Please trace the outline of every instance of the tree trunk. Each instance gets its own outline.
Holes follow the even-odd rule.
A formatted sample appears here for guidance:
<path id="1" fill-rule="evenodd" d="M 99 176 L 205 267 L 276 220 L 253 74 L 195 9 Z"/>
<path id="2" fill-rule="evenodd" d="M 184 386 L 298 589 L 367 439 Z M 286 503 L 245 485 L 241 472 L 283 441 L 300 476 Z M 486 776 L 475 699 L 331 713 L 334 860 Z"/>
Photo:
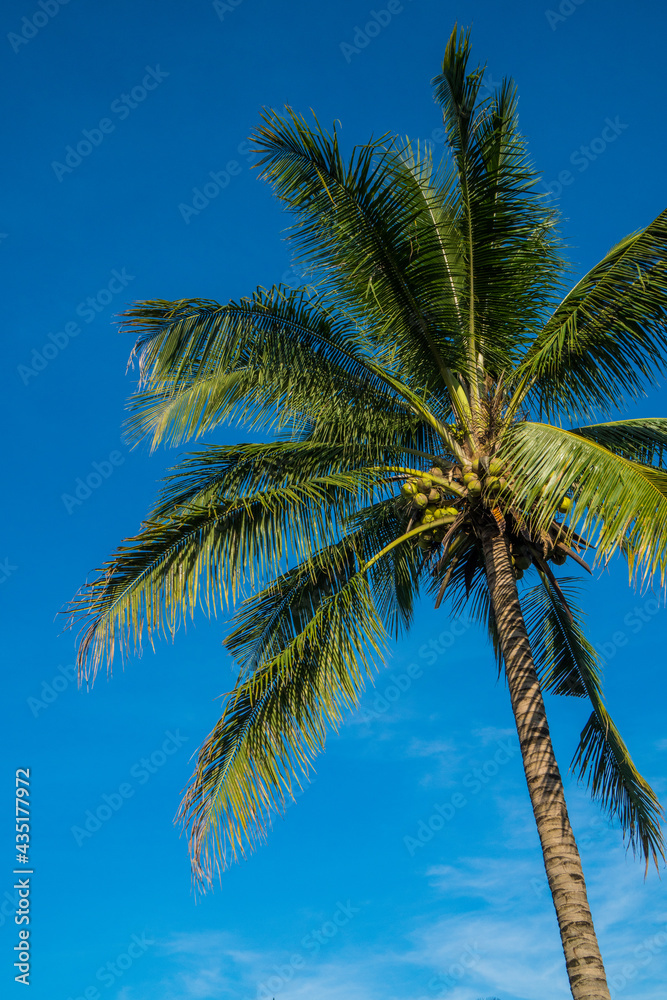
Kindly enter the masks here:
<path id="1" fill-rule="evenodd" d="M 505 666 L 512 706 L 514 713 L 528 788 L 542 848 L 546 872 L 558 920 L 572 996 L 577 1000 L 611 1000 L 589 906 L 581 862 L 567 812 L 562 781 L 551 742 L 544 703 L 520 605 L 506 537 L 491 523 L 483 532 L 482 539 L 489 590 Z"/>

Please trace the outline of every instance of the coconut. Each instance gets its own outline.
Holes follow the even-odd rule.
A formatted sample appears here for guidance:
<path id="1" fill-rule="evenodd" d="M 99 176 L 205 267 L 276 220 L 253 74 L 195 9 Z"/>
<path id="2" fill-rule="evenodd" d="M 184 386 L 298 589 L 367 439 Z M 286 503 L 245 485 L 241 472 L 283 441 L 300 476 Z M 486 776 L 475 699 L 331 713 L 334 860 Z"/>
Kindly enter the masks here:
<path id="1" fill-rule="evenodd" d="M 427 509 L 424 513 L 421 519 L 421 524 L 432 523 L 435 519 L 434 513 Z"/>
<path id="2" fill-rule="evenodd" d="M 522 553 L 517 557 L 515 561 L 515 565 L 518 570 L 525 571 L 531 566 L 532 560 L 530 556 Z"/>
<path id="3" fill-rule="evenodd" d="M 524 573 L 522 569 L 517 568 L 515 571 L 515 576 L 517 580 L 523 579 L 522 578 L 524 574 Z"/>
<path id="4" fill-rule="evenodd" d="M 436 466 L 434 466 L 431 470 L 431 475 L 433 476 L 444 477 L 444 474 L 442 469 Z"/>
<path id="5" fill-rule="evenodd" d="M 457 508 L 450 506 L 444 508 L 446 515 L 451 517 L 455 517 L 459 514 Z"/>
<path id="6" fill-rule="evenodd" d="M 432 478 L 428 473 L 423 473 L 417 481 L 417 484 L 420 490 L 426 493 L 431 489 L 432 485 Z"/>
<path id="7" fill-rule="evenodd" d="M 420 492 L 414 496 L 413 500 L 414 504 L 418 507 L 425 508 L 428 504 L 428 500 L 427 496 Z"/>
<path id="8" fill-rule="evenodd" d="M 560 566 L 564 565 L 567 559 L 567 554 L 561 550 L 554 550 L 552 557 L 552 559 L 555 564 Z"/>
<path id="9" fill-rule="evenodd" d="M 419 491 L 415 483 L 410 481 L 406 481 L 401 488 L 401 493 L 406 497 L 411 498 Z"/>
<path id="10" fill-rule="evenodd" d="M 488 492 L 494 494 L 494 495 L 500 492 L 501 489 L 499 477 L 491 476 L 485 480 L 485 486 Z"/>
<path id="11" fill-rule="evenodd" d="M 489 464 L 489 475 L 496 477 L 500 475 L 503 470 L 503 464 L 498 458 L 493 458 Z"/>
<path id="12" fill-rule="evenodd" d="M 561 499 L 558 510 L 561 514 L 567 514 L 570 510 L 573 504 L 572 499 L 566 496 Z"/>
<path id="13" fill-rule="evenodd" d="M 469 492 L 475 494 L 481 493 L 481 483 L 477 477 L 473 479 L 468 481 L 467 486 Z"/>
<path id="14" fill-rule="evenodd" d="M 483 473 L 483 468 L 480 464 L 480 459 L 481 458 L 477 457 L 472 460 L 471 467 L 473 473 L 478 476 L 481 470 Z"/>
<path id="15" fill-rule="evenodd" d="M 431 503 L 435 502 L 440 500 L 440 491 L 436 489 L 431 489 L 428 493 L 428 498 Z"/>

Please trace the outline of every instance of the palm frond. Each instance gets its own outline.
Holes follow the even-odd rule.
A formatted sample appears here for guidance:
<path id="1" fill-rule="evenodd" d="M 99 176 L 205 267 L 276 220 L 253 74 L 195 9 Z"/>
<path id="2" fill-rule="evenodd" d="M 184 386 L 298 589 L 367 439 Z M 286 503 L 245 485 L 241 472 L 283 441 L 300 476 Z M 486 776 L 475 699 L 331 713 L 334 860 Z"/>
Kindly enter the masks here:
<path id="1" fill-rule="evenodd" d="M 613 411 L 618 407 L 619 395 L 636 399 L 644 394 L 645 387 L 657 385 L 657 377 L 667 363 L 667 209 L 644 229 L 627 237 L 614 247 L 568 293 L 535 339 L 519 369 L 530 379 L 531 394 L 536 406 L 546 417 L 561 414 L 573 419 Z"/>
<path id="2" fill-rule="evenodd" d="M 630 460 L 587 437 L 552 425 L 522 421 L 513 427 L 506 437 L 506 453 L 511 466 L 515 489 L 531 507 L 535 526 L 545 527 L 550 524 L 563 496 L 568 494 L 575 502 L 574 512 L 570 517 L 571 524 L 584 536 L 594 537 L 597 546 L 596 561 L 607 561 L 614 553 L 622 551 L 628 559 L 631 576 L 647 580 L 657 573 L 663 582 L 667 565 L 667 472 Z"/>
<path id="3" fill-rule="evenodd" d="M 196 770 L 180 809 L 179 818 L 188 830 L 194 875 L 202 883 L 210 882 L 215 869 L 247 854 L 264 836 L 272 814 L 282 812 L 311 770 L 313 757 L 323 749 L 327 727 L 338 728 L 344 711 L 357 704 L 366 679 L 381 661 L 386 637 L 373 605 L 366 578 L 356 574 L 328 599 L 321 603 L 301 632 L 239 683 L 227 700 L 222 717 L 200 750 Z"/>
<path id="4" fill-rule="evenodd" d="M 627 459 L 646 465 L 656 465 L 664 468 L 667 461 L 667 418 L 635 418 L 573 428 L 573 432 L 596 442 Z"/>
<path id="5" fill-rule="evenodd" d="M 383 472 L 351 467 L 350 460 L 326 445 L 275 445 L 214 448 L 187 458 L 169 481 L 163 497 L 139 534 L 129 539 L 105 565 L 95 580 L 86 586 L 70 606 L 71 618 L 84 626 L 85 632 L 79 648 L 79 664 L 90 664 L 93 676 L 103 659 L 111 666 L 117 643 L 123 651 L 140 650 L 144 631 L 150 639 L 161 633 L 172 637 L 182 620 L 201 608 L 209 615 L 233 602 L 246 585 L 252 586 L 280 572 L 286 558 L 308 559 L 324 545 L 334 543 L 344 532 L 345 521 L 357 510 L 360 496 L 371 500 L 388 493 Z"/>
<path id="6" fill-rule="evenodd" d="M 585 781 L 593 797 L 610 818 L 618 820 L 629 847 L 640 854 L 647 866 L 652 860 L 658 868 L 659 859 L 665 860 L 665 849 L 661 826 L 663 810 L 654 791 L 638 771 L 604 704 L 600 663 L 594 648 L 585 636 L 582 625 L 582 615 L 575 602 L 579 580 L 559 579 L 560 588 L 567 592 L 567 608 L 563 605 L 562 597 L 543 573 L 539 585 L 523 593 L 521 602 L 534 660 L 543 689 L 559 695 L 589 698 L 593 711 L 582 732 L 571 766 L 580 781 Z"/>
<path id="7" fill-rule="evenodd" d="M 556 216 L 535 191 L 537 176 L 528 159 L 525 142 L 518 129 L 516 87 L 507 79 L 491 97 L 479 99 L 484 70 L 479 66 L 469 73 L 470 34 L 455 27 L 446 49 L 441 74 L 434 79 L 435 97 L 442 107 L 448 145 L 458 174 L 458 220 L 466 261 L 466 302 L 468 349 L 467 379 L 475 381 L 479 354 L 483 355 L 485 371 L 495 377 L 514 367 L 531 331 L 539 328 L 557 290 L 562 261 L 555 231 Z"/>
<path id="8" fill-rule="evenodd" d="M 300 633 L 321 603 L 346 584 L 348 580 L 403 529 L 394 498 L 357 511 L 345 523 L 346 534 L 332 545 L 325 546 L 295 567 L 274 579 L 266 588 L 244 601 L 235 618 L 235 628 L 226 641 L 227 647 L 246 674 L 256 668 L 259 662 L 274 655 Z M 396 546 L 373 564 L 367 574 L 373 602 L 388 634 L 397 635 L 411 623 L 414 602 L 419 586 L 417 549 L 410 545 Z"/>
<path id="9" fill-rule="evenodd" d="M 346 320 L 334 317 L 321 301 L 310 300 L 303 292 L 275 288 L 255 292 L 252 298 L 222 305 L 198 300 L 138 303 L 125 313 L 125 329 L 139 336 L 132 355 L 139 361 L 140 391 L 130 400 L 131 417 L 127 424 L 130 437 L 136 440 L 149 435 L 154 447 L 163 442 L 174 444 L 202 434 L 224 420 L 239 419 L 249 426 L 265 429 L 319 418 L 328 407 L 339 411 L 344 401 L 366 414 L 370 424 L 380 401 L 384 411 L 412 415 L 424 405 L 414 397 L 407 403 L 398 386 L 373 364 L 357 331 Z"/>
<path id="10" fill-rule="evenodd" d="M 364 329 L 374 352 L 379 349 L 383 364 L 389 364 L 389 343 L 392 365 L 405 382 L 435 393 L 443 392 L 442 369 L 455 368 L 459 349 L 455 339 L 456 287 L 461 280 L 457 236 L 452 227 L 438 225 L 423 197 L 432 171 L 425 157 L 387 135 L 354 149 L 347 163 L 341 153 L 337 128 L 328 133 L 315 122 L 313 127 L 289 108 L 283 116 L 269 110 L 253 138 L 261 155 L 258 166 L 287 208 L 298 216 L 290 237 L 316 274 L 321 273 L 336 299 Z M 440 217 L 447 216 L 447 181 L 438 184 Z"/>

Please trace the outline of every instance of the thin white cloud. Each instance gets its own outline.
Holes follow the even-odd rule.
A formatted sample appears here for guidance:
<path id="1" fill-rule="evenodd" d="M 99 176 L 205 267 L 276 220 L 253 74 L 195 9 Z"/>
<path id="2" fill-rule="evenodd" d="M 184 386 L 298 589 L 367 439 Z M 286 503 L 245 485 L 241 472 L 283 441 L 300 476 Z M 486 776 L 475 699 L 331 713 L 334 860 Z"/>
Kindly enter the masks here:
<path id="1" fill-rule="evenodd" d="M 476 741 L 480 742 L 484 745 L 492 744 L 504 739 L 516 739 L 516 728 L 500 728 L 492 726 L 488 726 L 478 729 L 472 730 L 472 735 Z"/>
<path id="2" fill-rule="evenodd" d="M 384 948 L 352 934 L 314 955 L 303 953 L 304 963 L 290 972 L 285 950 L 252 951 L 230 933 L 214 932 L 173 935 L 162 947 L 169 971 L 154 994 L 140 991 L 141 1000 L 322 1000 L 414 1000 L 476 1000 L 500 996 L 504 1000 L 563 1000 L 568 990 L 557 925 L 533 825 L 529 837 L 522 834 L 532 820 L 529 802 L 519 795 L 502 800 L 499 826 L 494 812 L 498 846 L 482 856 L 462 857 L 424 869 L 428 910 L 443 913 L 436 919 L 406 918 L 401 931 Z M 568 789 L 571 816 L 582 850 L 591 904 L 615 1000 L 664 1000 L 663 982 L 667 981 L 667 909 L 659 880 L 653 875 L 644 883 L 642 867 L 624 853 L 620 836 L 594 808 L 583 790 Z M 134 1000 L 132 993 L 118 1000 Z"/>

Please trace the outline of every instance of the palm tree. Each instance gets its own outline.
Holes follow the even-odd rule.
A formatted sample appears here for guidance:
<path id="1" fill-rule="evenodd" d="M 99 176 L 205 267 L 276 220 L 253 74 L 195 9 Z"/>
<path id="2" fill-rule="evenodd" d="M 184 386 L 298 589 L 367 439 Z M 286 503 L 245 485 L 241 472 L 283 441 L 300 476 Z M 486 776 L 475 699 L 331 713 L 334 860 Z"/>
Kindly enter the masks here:
<path id="1" fill-rule="evenodd" d="M 410 625 L 420 588 L 458 609 L 466 601 L 488 629 L 508 685 L 529 790 L 560 930 L 573 998 L 610 998 L 545 712 L 543 692 L 588 699 L 592 710 L 573 758 L 573 769 L 646 862 L 665 859 L 657 797 L 636 769 L 602 699 L 600 664 L 584 634 L 573 581 L 554 572 L 567 561 L 588 569 L 586 549 L 598 563 L 624 556 L 633 581 L 664 580 L 667 546 L 667 418 L 613 419 L 621 397 L 638 398 L 667 360 L 667 213 L 617 245 L 567 293 L 556 215 L 535 191 L 536 178 L 518 129 L 516 91 L 510 79 L 483 99 L 483 67 L 469 72 L 469 33 L 455 28 L 434 84 L 447 135 L 447 157 L 438 165 L 421 145 L 384 136 L 342 156 L 337 136 L 293 113 L 267 111 L 254 136 L 262 174 L 297 220 L 290 236 L 314 284 L 298 291 L 278 286 L 226 304 L 200 300 L 139 302 L 125 314 L 141 376 L 128 423 L 132 438 L 176 446 L 236 417 L 271 441 L 206 447 L 182 459 L 138 535 L 127 540 L 73 603 L 74 618 L 87 626 L 78 657 L 88 677 L 113 660 L 114 648 L 140 648 L 142 636 L 173 632 L 196 609 L 238 608 L 227 647 L 241 668 L 216 727 L 203 744 L 179 817 L 189 831 L 193 870 L 199 883 L 251 849 L 309 772 L 311 762 L 382 659 L 387 641 Z"/>

